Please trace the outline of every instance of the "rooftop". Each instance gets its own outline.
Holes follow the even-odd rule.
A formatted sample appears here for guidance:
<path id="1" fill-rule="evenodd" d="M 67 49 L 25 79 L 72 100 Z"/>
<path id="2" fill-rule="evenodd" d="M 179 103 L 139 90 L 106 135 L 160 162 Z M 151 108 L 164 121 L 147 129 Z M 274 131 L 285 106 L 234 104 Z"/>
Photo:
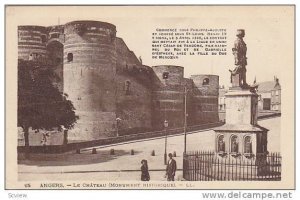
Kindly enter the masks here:
<path id="1" fill-rule="evenodd" d="M 270 91 L 275 89 L 275 87 L 279 86 L 279 90 L 280 88 L 280 86 L 279 81 L 265 81 L 267 82 L 262 82 L 258 83 L 258 92 L 270 92 Z"/>
<path id="2" fill-rule="evenodd" d="M 213 130 L 217 131 L 224 132 L 230 131 L 237 132 L 262 132 L 267 131 L 269 130 L 259 125 L 243 124 L 225 124 L 222 126 L 218 127 Z"/>

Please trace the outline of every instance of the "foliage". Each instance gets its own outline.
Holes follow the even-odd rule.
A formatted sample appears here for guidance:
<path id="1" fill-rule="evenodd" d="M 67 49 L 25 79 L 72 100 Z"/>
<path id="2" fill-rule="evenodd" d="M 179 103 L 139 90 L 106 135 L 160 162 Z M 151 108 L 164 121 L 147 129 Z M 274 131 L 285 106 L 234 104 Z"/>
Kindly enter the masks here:
<path id="1" fill-rule="evenodd" d="M 73 128 L 78 118 L 75 113 L 75 109 L 71 101 L 67 99 L 68 95 L 62 93 L 52 84 L 54 79 L 58 78 L 50 66 L 45 66 L 39 62 L 19 60 L 18 63 L 18 126 L 22 127 L 25 133 L 29 127 L 38 130 L 40 129 L 51 130 L 56 127 L 60 129 L 63 127 L 67 129 Z"/>

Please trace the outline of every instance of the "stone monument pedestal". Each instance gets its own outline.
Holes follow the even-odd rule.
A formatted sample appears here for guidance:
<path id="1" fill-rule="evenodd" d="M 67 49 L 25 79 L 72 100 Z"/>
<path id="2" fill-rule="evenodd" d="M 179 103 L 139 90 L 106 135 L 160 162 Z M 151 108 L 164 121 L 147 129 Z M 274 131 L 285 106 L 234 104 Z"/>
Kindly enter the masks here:
<path id="1" fill-rule="evenodd" d="M 235 60 L 235 69 L 230 71 L 232 87 L 230 88 L 229 92 L 225 94 L 226 112 L 226 124 L 215 129 L 215 150 L 219 155 L 224 156 L 230 154 L 234 157 L 244 156 L 247 158 L 260 154 L 265 155 L 267 154 L 267 134 L 268 130 L 262 127 L 257 124 L 258 108 L 258 96 L 256 92 L 256 86 L 249 86 L 246 81 L 246 74 L 247 56 L 246 58 L 247 47 L 243 39 L 245 35 L 244 29 L 238 29 L 236 34 L 237 38 L 234 43 L 234 47 L 232 49 Z"/>
<path id="2" fill-rule="evenodd" d="M 238 74 L 233 75 L 231 76 L 232 88 L 234 88 L 239 89 L 240 87 L 240 75 Z"/>
<path id="3" fill-rule="evenodd" d="M 247 89 L 243 89 L 240 87 L 233 87 L 225 94 L 226 108 L 226 123 L 222 126 L 215 129 L 215 149 L 216 153 L 222 156 L 228 155 L 232 155 L 234 157 L 244 156 L 248 158 L 249 157 L 253 157 L 258 154 L 267 154 L 267 129 L 262 127 L 257 124 L 258 106 L 258 95 L 254 92 Z"/>

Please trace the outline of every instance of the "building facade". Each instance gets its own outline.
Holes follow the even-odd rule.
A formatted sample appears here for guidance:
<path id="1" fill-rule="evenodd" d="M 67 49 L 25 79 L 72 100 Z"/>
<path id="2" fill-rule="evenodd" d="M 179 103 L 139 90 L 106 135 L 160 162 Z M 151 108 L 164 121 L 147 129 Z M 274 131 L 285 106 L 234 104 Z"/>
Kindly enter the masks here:
<path id="1" fill-rule="evenodd" d="M 218 122 L 218 95 L 219 77 L 215 75 L 194 75 L 189 79 L 184 77 L 184 70 L 183 66 L 164 65 L 151 67 L 143 64 L 127 46 L 123 39 L 116 36 L 116 27 L 110 23 L 95 21 L 73 21 L 64 25 L 44 27 L 40 26 L 18 26 L 18 58 L 25 60 L 43 60 L 50 65 L 61 79 L 55 83 L 60 91 L 68 94 L 69 98 L 73 103 L 79 119 L 73 130 L 69 130 L 69 140 L 92 140 L 145 131 L 162 129 L 164 120 L 168 120 L 170 128 L 182 127 L 184 123 L 184 108 L 185 86 L 187 90 L 187 122 L 188 126 L 206 123 Z"/>
<path id="2" fill-rule="evenodd" d="M 219 89 L 219 99 L 218 103 L 219 103 L 218 109 L 219 115 L 219 120 L 223 122 L 225 122 L 226 114 L 226 103 L 225 99 L 226 101 L 225 94 L 227 93 L 228 89 L 227 90 L 224 86 L 220 86 Z"/>
<path id="3" fill-rule="evenodd" d="M 270 81 L 258 83 L 258 87 L 257 92 L 259 96 L 259 98 L 258 107 L 260 111 L 276 111 L 281 112 L 281 86 L 277 77 L 276 78 L 275 76 L 273 81 Z"/>

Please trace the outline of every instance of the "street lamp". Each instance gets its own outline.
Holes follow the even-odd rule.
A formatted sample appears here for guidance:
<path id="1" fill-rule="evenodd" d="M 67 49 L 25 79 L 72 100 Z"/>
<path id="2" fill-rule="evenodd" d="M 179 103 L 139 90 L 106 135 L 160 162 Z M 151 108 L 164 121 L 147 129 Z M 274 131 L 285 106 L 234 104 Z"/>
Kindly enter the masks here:
<path id="1" fill-rule="evenodd" d="M 119 123 L 122 119 L 118 117 L 117 119 L 116 117 L 116 126 L 117 134 L 117 138 L 119 136 L 119 132 L 118 127 L 119 127 Z"/>
<path id="2" fill-rule="evenodd" d="M 166 120 L 164 121 L 165 135 L 165 147 L 164 160 L 164 164 L 167 165 L 167 133 L 168 121 Z"/>
<path id="3" fill-rule="evenodd" d="M 186 131 L 187 127 L 187 88 L 185 85 L 184 92 L 184 154 L 186 154 L 186 150 L 187 136 L 187 129 Z"/>

